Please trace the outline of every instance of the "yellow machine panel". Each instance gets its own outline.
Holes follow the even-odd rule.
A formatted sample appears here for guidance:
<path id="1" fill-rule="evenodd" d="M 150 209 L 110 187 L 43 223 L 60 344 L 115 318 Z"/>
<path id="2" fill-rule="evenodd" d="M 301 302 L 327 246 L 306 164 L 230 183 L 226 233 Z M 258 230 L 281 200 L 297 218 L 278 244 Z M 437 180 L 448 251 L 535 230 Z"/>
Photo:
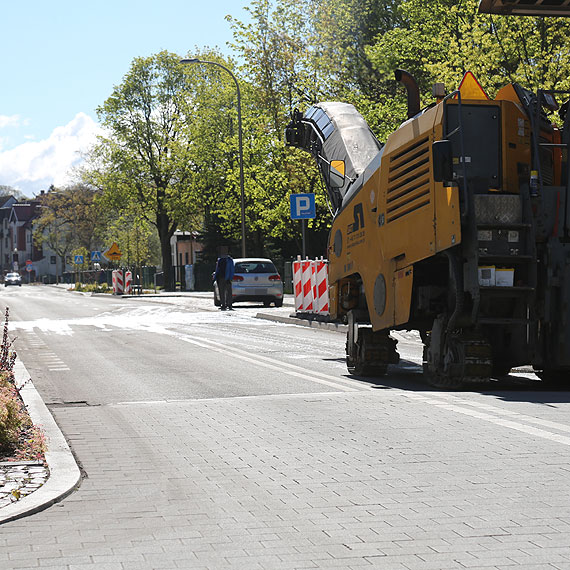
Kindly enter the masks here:
<path id="1" fill-rule="evenodd" d="M 346 205 L 336 218 L 330 237 L 329 253 L 333 262 L 330 266 L 330 283 L 357 274 L 362 280 L 373 329 L 377 330 L 405 323 L 409 317 L 409 308 L 413 279 L 412 264 L 460 243 L 461 235 L 458 190 L 433 181 L 431 143 L 441 137 L 443 113 L 440 106 L 405 124 L 388 138 L 380 167 L 353 199 Z M 334 314 L 346 312 L 338 308 L 339 296 L 335 293 L 331 303 L 331 310 Z"/>

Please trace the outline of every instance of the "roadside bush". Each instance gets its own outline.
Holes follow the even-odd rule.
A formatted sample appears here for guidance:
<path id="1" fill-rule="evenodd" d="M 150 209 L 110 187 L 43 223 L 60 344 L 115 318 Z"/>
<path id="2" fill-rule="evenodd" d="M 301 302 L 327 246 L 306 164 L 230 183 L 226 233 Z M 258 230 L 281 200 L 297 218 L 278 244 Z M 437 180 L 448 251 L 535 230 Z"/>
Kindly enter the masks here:
<path id="1" fill-rule="evenodd" d="M 0 454 L 5 454 L 18 442 L 20 430 L 24 422 L 19 402 L 19 395 L 15 387 L 7 378 L 7 374 L 4 372 L 0 378 Z"/>
<path id="2" fill-rule="evenodd" d="M 0 460 L 43 460 L 46 447 L 45 437 L 41 429 L 33 425 L 15 384 L 14 373 L 14 366 L 16 359 L 16 353 L 11 349 L 12 343 L 8 336 L 8 323 L 9 311 L 6 307 L 2 343 L 0 347 Z"/>
<path id="3" fill-rule="evenodd" d="M 106 283 L 100 284 L 96 283 L 84 284 L 77 281 L 74 288 L 75 291 L 83 292 L 106 293 L 111 293 L 112 289 Z"/>

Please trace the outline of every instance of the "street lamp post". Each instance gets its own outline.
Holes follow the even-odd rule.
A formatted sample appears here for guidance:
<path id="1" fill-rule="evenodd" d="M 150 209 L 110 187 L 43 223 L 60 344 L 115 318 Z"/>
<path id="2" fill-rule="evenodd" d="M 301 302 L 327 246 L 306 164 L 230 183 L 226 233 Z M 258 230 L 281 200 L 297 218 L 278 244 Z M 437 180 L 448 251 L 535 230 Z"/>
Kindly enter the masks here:
<path id="1" fill-rule="evenodd" d="M 186 64 L 191 64 L 195 63 L 215 65 L 225 70 L 232 78 L 235 84 L 237 93 L 238 132 L 239 158 L 240 191 L 241 207 L 241 251 L 242 257 L 246 257 L 245 232 L 245 205 L 244 182 L 243 157 L 242 123 L 241 116 L 241 95 L 238 81 L 234 74 L 226 67 L 218 62 L 201 60 L 197 58 L 181 59 L 179 63 Z"/>

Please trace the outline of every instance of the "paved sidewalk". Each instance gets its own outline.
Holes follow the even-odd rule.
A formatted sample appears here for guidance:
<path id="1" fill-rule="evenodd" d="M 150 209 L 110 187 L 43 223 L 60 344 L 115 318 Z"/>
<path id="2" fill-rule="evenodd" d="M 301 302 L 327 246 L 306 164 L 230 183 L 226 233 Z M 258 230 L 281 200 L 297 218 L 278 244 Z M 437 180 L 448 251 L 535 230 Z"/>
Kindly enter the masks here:
<path id="1" fill-rule="evenodd" d="M 0 527 L 0 568 L 51 568 L 64 570 L 137 570 L 158 569 L 219 570 L 384 569 L 389 570 L 508 569 L 570 569 L 570 495 L 567 483 L 567 446 L 457 413 L 437 403 L 446 395 L 380 390 L 350 393 L 292 395 L 168 402 L 134 402 L 102 406 L 56 408 L 55 417 L 65 427 L 89 477 L 66 500 L 36 516 Z M 159 449 L 164 461 L 150 460 Z"/>

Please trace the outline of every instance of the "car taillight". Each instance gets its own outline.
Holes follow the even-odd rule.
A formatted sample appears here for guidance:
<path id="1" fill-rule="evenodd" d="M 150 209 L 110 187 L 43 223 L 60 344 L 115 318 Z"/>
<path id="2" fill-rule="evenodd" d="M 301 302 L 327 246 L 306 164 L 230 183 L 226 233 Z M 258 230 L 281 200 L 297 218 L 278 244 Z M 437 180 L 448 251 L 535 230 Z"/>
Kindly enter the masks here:
<path id="1" fill-rule="evenodd" d="M 242 276 L 238 275 L 234 275 L 233 280 L 234 281 L 242 281 L 245 279 Z"/>
<path id="2" fill-rule="evenodd" d="M 269 276 L 269 280 L 274 281 L 280 281 L 281 279 L 280 275 L 278 274 L 273 275 Z"/>

